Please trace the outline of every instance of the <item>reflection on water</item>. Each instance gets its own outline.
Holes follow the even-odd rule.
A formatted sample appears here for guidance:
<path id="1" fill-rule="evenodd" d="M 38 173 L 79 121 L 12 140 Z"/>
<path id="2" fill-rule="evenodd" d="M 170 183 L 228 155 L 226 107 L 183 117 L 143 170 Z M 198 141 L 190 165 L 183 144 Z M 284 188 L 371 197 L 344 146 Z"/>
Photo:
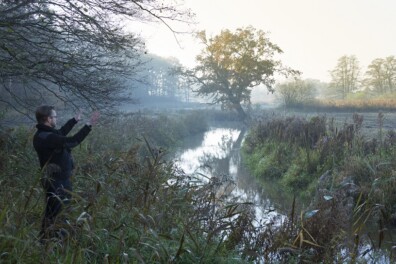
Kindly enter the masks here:
<path id="1" fill-rule="evenodd" d="M 212 177 L 217 177 L 222 180 L 227 179 L 234 183 L 229 184 L 220 190 L 240 202 L 254 202 L 256 217 L 261 222 L 273 221 L 275 217 L 279 220 L 283 220 L 285 212 L 281 210 L 287 200 L 283 194 L 272 187 L 269 183 L 265 185 L 258 183 L 256 178 L 252 177 L 243 166 L 241 163 L 240 151 L 240 146 L 244 136 L 241 130 L 229 128 L 213 128 L 204 134 L 201 144 L 197 146 L 194 139 L 194 146 L 187 146 L 178 152 L 175 159 L 176 165 L 186 173 L 195 175 L 203 180 L 207 180 Z M 277 198 L 272 198 L 275 192 Z"/>
<path id="2" fill-rule="evenodd" d="M 229 129 L 219 128 L 217 129 L 213 129 L 205 133 L 201 145 L 197 147 L 193 148 L 188 148 L 177 155 L 177 164 L 184 172 L 188 174 L 197 173 L 207 174 L 211 166 L 217 166 L 220 164 L 213 164 L 210 160 L 216 160 L 220 161 L 228 157 L 233 144 L 237 139 L 241 131 L 234 129 Z M 219 171 L 216 173 L 228 173 L 228 171 Z"/>
<path id="3" fill-rule="evenodd" d="M 240 202 L 253 202 L 257 221 L 263 223 L 271 221 L 277 223 L 284 220 L 290 209 L 292 204 L 292 198 L 289 193 L 281 191 L 278 186 L 268 181 L 261 183 L 254 177 L 250 175 L 241 163 L 240 148 L 244 135 L 240 130 L 228 128 L 212 128 L 202 136 L 196 138 L 192 138 L 185 147 L 176 154 L 175 163 L 180 168 L 187 174 L 193 174 L 203 180 L 207 180 L 213 177 L 230 180 L 234 184 L 229 184 L 219 190 Z M 367 263 L 373 263 L 366 257 Z M 386 263 L 379 258 L 379 263 Z M 366 246 L 361 249 L 359 250 L 365 250 Z"/>

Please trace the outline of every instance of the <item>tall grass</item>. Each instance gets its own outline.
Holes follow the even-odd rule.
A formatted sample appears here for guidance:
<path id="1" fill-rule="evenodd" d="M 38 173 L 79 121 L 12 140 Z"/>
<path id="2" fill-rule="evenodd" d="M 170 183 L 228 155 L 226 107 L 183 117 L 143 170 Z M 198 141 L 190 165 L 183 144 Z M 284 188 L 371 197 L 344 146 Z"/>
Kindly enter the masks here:
<path id="1" fill-rule="evenodd" d="M 2 198 L 0 202 L 0 263 L 243 263 L 263 260 L 282 261 L 289 258 L 278 251 L 289 236 L 283 233 L 275 223 L 258 223 L 250 203 L 240 203 L 226 195 L 219 196 L 217 192 L 227 181 L 213 176 L 208 182 L 192 175 L 187 175 L 179 169 L 166 157 L 168 149 L 178 144 L 184 136 L 206 129 L 205 118 L 194 112 L 191 116 L 146 116 L 142 114 L 126 116 L 120 119 L 103 120 L 101 125 L 95 128 L 84 142 L 72 151 L 77 165 L 72 179 L 74 186 L 71 205 L 58 217 L 54 229 L 61 230 L 68 235 L 64 237 L 55 237 L 44 244 L 39 243 L 38 237 L 44 206 L 44 194 L 38 180 L 41 176 L 36 155 L 32 147 L 32 139 L 35 129 L 23 127 L 2 130 L 0 136 L 1 152 L 0 193 Z M 190 120 L 202 120 L 198 125 Z"/>
<path id="2" fill-rule="evenodd" d="M 3 130 L 0 139 L 1 154 L 0 192 L 2 198 L 0 204 L 1 211 L 0 216 L 0 262 L 5 263 L 231 263 L 241 263 L 241 256 L 236 248 L 224 245 L 232 243 L 241 244 L 240 240 L 227 238 L 237 219 L 247 219 L 247 206 L 218 201 L 215 194 L 218 185 L 218 181 L 202 182 L 190 175 L 186 175 L 165 158 L 167 147 L 174 146 L 182 137 L 206 128 L 204 121 L 198 125 L 190 122 L 162 116 L 156 118 L 136 115 L 114 120 L 107 120 L 97 127 L 82 145 L 73 150 L 77 165 L 73 178 L 74 187 L 72 203 L 58 218 L 54 229 L 60 229 L 69 234 L 66 238 L 54 238 L 42 246 L 37 239 L 44 206 L 44 195 L 39 182 L 40 174 L 37 157 L 32 147 L 32 137 L 35 129 L 23 128 Z M 185 120 L 204 118 L 196 116 L 184 116 Z M 158 142 L 164 143 L 164 148 L 157 147 Z"/>
<path id="3" fill-rule="evenodd" d="M 358 249 L 364 244 L 363 240 L 369 238 L 366 232 L 368 223 L 376 220 L 381 223 L 374 243 L 369 243 L 373 251 L 384 245 L 385 233 L 385 225 L 394 222 L 396 210 L 394 206 L 396 189 L 395 180 L 396 162 L 395 155 L 396 147 L 394 130 L 384 131 L 382 124 L 384 118 L 383 114 L 378 114 L 378 138 L 369 138 L 365 136 L 362 130 L 364 119 L 362 115 L 354 114 L 350 122 L 336 127 L 334 119 L 328 119 L 324 116 L 320 117 L 314 117 L 308 120 L 300 117 L 291 117 L 267 120 L 263 120 L 254 126 L 246 138 L 243 148 L 244 160 L 252 172 L 259 178 L 275 180 L 286 190 L 293 192 L 299 200 L 310 199 L 310 205 L 307 209 L 309 217 L 300 217 L 300 230 L 292 244 L 307 249 L 306 253 L 311 251 L 309 259 L 319 260 L 326 257 L 332 259 L 340 252 L 340 244 L 347 245 L 348 237 L 353 236 L 360 239 L 350 243 L 349 249 Z M 357 261 L 362 255 L 356 252 L 351 251 L 351 261 Z"/>
<path id="4" fill-rule="evenodd" d="M 370 112 L 387 111 L 392 112 L 396 111 L 396 99 L 394 93 L 388 96 L 390 97 L 377 98 L 357 99 L 330 99 L 332 100 L 324 99 L 318 99 L 308 102 L 300 104 L 294 105 L 291 108 L 310 111 L 315 110 L 313 111 L 334 112 L 343 112 L 347 111 L 352 112 Z"/>
<path id="5" fill-rule="evenodd" d="M 103 120 L 99 127 L 95 127 L 87 139 L 73 151 L 77 166 L 73 178 L 74 189 L 72 203 L 60 216 L 54 228 L 61 229 L 69 234 L 66 238 L 54 238 L 43 246 L 37 239 L 44 207 L 44 194 L 39 182 L 40 174 L 37 158 L 31 143 L 35 129 L 22 127 L 1 130 L 0 141 L 0 196 L 0 263 L 244 263 L 248 262 L 285 263 L 319 262 L 325 260 L 344 262 L 362 256 L 337 255 L 343 247 L 340 242 L 343 237 L 338 231 L 345 218 L 344 193 L 320 193 L 313 209 L 301 214 L 297 213 L 295 201 L 291 206 L 290 215 L 286 218 L 276 218 L 266 222 L 256 219 L 254 210 L 249 203 L 240 203 L 225 195 L 220 197 L 217 192 L 226 180 L 215 177 L 206 182 L 193 175 L 187 175 L 173 164 L 167 157 L 168 150 L 175 146 L 186 136 L 206 129 L 206 117 L 195 111 L 191 116 L 146 116 L 142 114 L 129 115 L 122 118 Z M 335 153 L 331 151 L 320 153 L 316 138 L 324 144 L 323 137 L 329 132 L 323 128 L 324 119 L 318 118 L 315 122 L 296 121 L 303 129 L 314 128 L 316 132 L 303 132 L 290 129 L 301 141 L 284 132 L 280 133 L 282 123 L 274 124 L 275 131 L 251 130 L 262 139 L 274 132 L 282 141 L 288 139 L 295 144 L 292 149 L 285 146 L 273 158 L 274 162 L 281 160 L 285 152 L 291 157 L 301 156 L 299 163 L 304 164 L 309 159 L 311 164 L 303 169 L 317 171 L 314 165 L 324 161 L 341 166 L 342 162 L 337 161 L 338 153 L 343 153 L 358 141 L 342 130 L 334 129 L 332 133 L 340 135 L 337 142 L 343 142 L 342 147 L 329 146 L 325 147 L 339 152 Z M 359 215 L 373 215 L 383 210 L 373 205 L 391 196 L 394 174 L 386 178 L 381 176 L 388 165 L 379 166 L 374 159 L 364 164 L 374 178 L 383 177 L 375 182 L 354 208 L 356 228 L 366 220 Z M 393 155 L 393 159 L 388 163 L 395 164 L 395 149 L 387 147 L 395 140 L 386 133 L 381 148 L 382 158 Z M 252 140 L 258 138 L 250 136 L 246 139 L 247 150 L 254 153 L 266 145 L 264 139 L 256 146 Z M 331 181 L 336 185 L 344 178 L 341 168 Z M 377 188 L 389 188 L 384 198 Z M 300 155 L 293 154 L 294 148 L 302 151 Z M 287 171 L 287 161 L 280 168 Z M 330 159 L 324 153 L 334 153 Z M 190 120 L 201 120 L 198 124 Z M 276 148 L 275 144 L 267 149 Z M 355 151 L 355 157 L 361 152 Z"/>

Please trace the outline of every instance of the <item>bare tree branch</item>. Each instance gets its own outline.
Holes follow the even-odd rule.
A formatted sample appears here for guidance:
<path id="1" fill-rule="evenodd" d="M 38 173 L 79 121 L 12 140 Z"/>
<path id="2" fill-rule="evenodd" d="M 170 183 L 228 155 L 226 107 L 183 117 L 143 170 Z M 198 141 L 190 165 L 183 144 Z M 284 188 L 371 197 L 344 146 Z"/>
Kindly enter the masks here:
<path id="1" fill-rule="evenodd" d="M 41 0 L 35 1 L 25 0 L 0 2 L 0 91 L 3 100 L 9 104 L 15 104 L 13 108 L 30 107 L 31 103 L 25 102 L 30 95 L 40 101 L 52 98 L 62 101 L 69 100 L 76 100 L 72 104 L 83 102 L 94 108 L 107 108 L 114 105 L 113 101 L 121 91 L 125 89 L 126 79 L 135 77 L 142 64 L 141 56 L 144 52 L 144 44 L 138 36 L 125 32 L 122 21 L 126 18 L 132 21 L 157 21 L 163 24 L 175 34 L 178 32 L 172 28 L 171 22 L 188 21 L 192 14 L 187 10 L 180 9 L 177 5 L 159 0 Z M 11 81 L 19 85 L 4 85 Z"/>

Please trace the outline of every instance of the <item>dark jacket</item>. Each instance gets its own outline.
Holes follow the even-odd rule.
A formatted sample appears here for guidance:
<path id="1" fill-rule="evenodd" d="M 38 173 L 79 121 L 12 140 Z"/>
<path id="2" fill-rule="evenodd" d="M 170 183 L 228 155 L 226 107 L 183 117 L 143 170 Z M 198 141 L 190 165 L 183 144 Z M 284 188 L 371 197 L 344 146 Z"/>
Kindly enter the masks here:
<path id="1" fill-rule="evenodd" d="M 59 170 L 50 176 L 54 179 L 65 180 L 69 179 L 72 173 L 72 169 L 74 168 L 73 159 L 71 153 L 71 149 L 81 143 L 91 130 L 90 126 L 85 125 L 74 135 L 70 137 L 66 136 L 71 130 L 77 122 L 73 117 L 63 126 L 58 130 L 42 124 L 36 124 L 37 131 L 34 136 L 33 141 L 33 145 L 38 155 L 40 163 L 40 167 L 42 168 L 47 164 L 59 168 Z"/>

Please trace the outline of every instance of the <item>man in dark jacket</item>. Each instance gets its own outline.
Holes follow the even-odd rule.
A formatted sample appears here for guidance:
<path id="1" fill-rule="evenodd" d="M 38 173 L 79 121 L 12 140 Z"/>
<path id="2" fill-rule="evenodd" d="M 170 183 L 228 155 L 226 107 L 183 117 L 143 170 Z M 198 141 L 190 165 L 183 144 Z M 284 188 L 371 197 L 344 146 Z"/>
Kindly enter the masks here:
<path id="1" fill-rule="evenodd" d="M 55 129 L 57 118 L 56 112 L 53 106 L 44 105 L 37 108 L 36 113 L 36 117 L 38 124 L 36 125 L 37 131 L 34 136 L 33 141 L 33 145 L 38 155 L 39 160 L 43 173 L 42 184 L 46 193 L 46 205 L 45 212 L 40 233 L 40 239 L 48 238 L 52 235 L 49 229 L 54 225 L 57 216 L 65 205 L 69 203 L 71 197 L 72 185 L 70 180 L 74 166 L 71 151 L 72 148 L 80 144 L 90 132 L 92 125 L 96 124 L 99 116 L 99 112 L 95 112 L 91 117 L 90 121 L 84 126 L 73 136 L 67 138 L 67 135 L 81 118 L 81 112 L 73 118 L 69 120 L 59 129 Z"/>

